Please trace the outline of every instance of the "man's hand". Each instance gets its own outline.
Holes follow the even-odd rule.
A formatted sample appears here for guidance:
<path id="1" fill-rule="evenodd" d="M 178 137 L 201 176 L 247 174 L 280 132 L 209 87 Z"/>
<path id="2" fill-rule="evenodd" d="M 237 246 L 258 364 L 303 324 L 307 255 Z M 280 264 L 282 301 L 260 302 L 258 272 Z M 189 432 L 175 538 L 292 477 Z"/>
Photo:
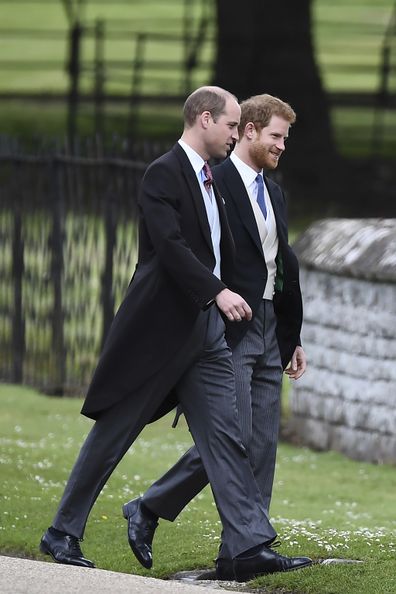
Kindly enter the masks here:
<path id="1" fill-rule="evenodd" d="M 218 307 L 230 321 L 240 321 L 243 319 L 250 321 L 252 317 L 252 310 L 244 299 L 238 294 L 233 292 L 228 289 L 224 289 L 215 297 L 215 301 Z"/>
<path id="2" fill-rule="evenodd" d="M 306 356 L 304 351 L 301 346 L 297 346 L 294 352 L 289 365 L 285 370 L 285 374 L 287 374 L 290 378 L 295 380 L 301 377 L 304 373 L 306 369 L 307 365 Z"/>

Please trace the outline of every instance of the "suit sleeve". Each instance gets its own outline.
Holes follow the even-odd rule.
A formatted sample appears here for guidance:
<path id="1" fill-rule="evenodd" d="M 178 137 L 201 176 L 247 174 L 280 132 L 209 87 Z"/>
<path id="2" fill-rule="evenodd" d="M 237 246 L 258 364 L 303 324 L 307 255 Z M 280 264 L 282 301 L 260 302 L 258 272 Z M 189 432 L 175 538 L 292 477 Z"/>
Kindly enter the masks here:
<path id="1" fill-rule="evenodd" d="M 147 170 L 142 186 L 139 203 L 148 234 L 156 255 L 161 265 L 175 282 L 202 310 L 212 303 L 216 295 L 226 287 L 194 254 L 182 232 L 181 225 L 180 191 L 170 168 L 162 163 L 156 162 Z"/>

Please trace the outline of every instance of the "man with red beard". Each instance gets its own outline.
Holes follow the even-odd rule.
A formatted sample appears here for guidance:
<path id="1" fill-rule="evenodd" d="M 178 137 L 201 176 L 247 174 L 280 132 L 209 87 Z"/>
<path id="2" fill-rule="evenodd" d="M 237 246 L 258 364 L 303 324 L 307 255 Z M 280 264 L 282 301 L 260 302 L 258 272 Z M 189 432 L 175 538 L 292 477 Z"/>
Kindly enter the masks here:
<path id="1" fill-rule="evenodd" d="M 252 468 L 267 511 L 271 500 L 279 428 L 281 383 L 283 370 L 291 379 L 299 379 L 306 369 L 306 358 L 299 339 L 302 320 L 302 302 L 299 280 L 298 262 L 288 242 L 285 198 L 280 187 L 265 175 L 264 171 L 275 170 L 284 150 L 290 127 L 297 117 L 290 105 L 271 95 L 264 94 L 252 97 L 241 103 L 241 119 L 238 131 L 239 139 L 230 157 L 213 169 L 214 182 L 225 202 L 229 222 L 234 238 L 236 250 L 236 261 L 232 279 L 227 279 L 228 286 L 243 297 L 251 307 L 253 314 L 252 321 L 242 320 L 236 325 L 226 321 L 226 338 L 231 349 L 235 373 L 237 405 L 242 434 Z M 146 567 L 152 566 L 152 541 L 159 517 L 173 521 L 184 507 L 208 482 L 197 448 L 194 446 L 160 479 L 149 488 L 143 496 L 125 505 L 123 509 L 129 511 L 129 541 L 136 558 Z M 215 565 L 217 579 L 233 579 L 232 555 L 223 542 Z"/>

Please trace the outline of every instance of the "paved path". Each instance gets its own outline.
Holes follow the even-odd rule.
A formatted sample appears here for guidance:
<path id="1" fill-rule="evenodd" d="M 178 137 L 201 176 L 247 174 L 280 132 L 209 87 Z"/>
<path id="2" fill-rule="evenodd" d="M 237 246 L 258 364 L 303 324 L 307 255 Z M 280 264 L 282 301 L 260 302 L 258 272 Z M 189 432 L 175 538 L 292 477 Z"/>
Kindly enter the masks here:
<path id="1" fill-rule="evenodd" d="M 197 585 L 176 581 L 168 581 L 97 569 L 89 569 L 73 566 L 68 566 L 55 563 L 0 556 L 0 594 L 7 594 L 163 594 L 218 594 L 226 591 L 218 589 L 216 581 L 207 586 Z M 243 594 L 234 589 L 232 594 Z"/>

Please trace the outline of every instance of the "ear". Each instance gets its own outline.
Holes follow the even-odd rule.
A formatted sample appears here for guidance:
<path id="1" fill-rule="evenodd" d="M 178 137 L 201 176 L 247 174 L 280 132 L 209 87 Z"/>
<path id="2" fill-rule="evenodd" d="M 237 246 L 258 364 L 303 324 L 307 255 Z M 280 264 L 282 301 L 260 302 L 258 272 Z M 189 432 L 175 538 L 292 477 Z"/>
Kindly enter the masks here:
<path id="1" fill-rule="evenodd" d="M 199 116 L 200 118 L 201 124 L 203 128 L 207 129 L 209 125 L 212 120 L 212 116 L 210 111 L 205 111 Z"/>
<path id="2" fill-rule="evenodd" d="M 257 132 L 255 126 L 253 122 L 248 122 L 245 127 L 244 131 L 244 135 L 246 136 L 248 140 L 253 140 Z"/>

